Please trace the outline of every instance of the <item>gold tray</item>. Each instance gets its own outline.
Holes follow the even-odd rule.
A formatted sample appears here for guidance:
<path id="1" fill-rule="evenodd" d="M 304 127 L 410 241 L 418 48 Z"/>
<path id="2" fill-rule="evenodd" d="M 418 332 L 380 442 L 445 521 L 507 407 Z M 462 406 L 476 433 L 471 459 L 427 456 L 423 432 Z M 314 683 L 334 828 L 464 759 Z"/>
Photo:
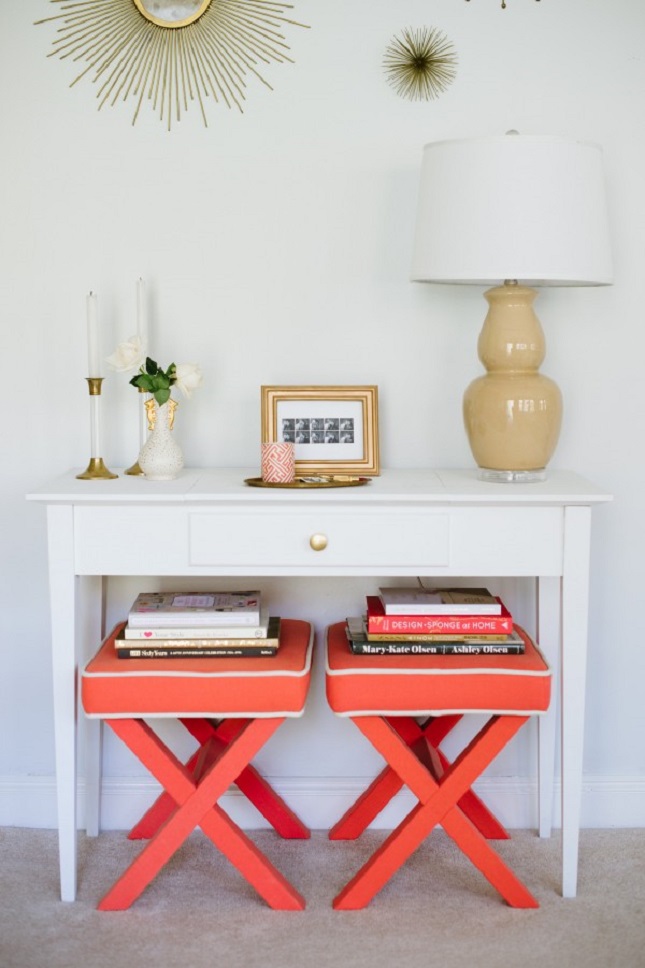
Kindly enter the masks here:
<path id="1" fill-rule="evenodd" d="M 360 486 L 370 482 L 370 477 L 316 475 L 307 475 L 297 478 L 291 483 L 280 483 L 266 482 L 260 477 L 245 479 L 244 483 L 250 486 L 270 488 L 283 488 L 298 489 Z"/>

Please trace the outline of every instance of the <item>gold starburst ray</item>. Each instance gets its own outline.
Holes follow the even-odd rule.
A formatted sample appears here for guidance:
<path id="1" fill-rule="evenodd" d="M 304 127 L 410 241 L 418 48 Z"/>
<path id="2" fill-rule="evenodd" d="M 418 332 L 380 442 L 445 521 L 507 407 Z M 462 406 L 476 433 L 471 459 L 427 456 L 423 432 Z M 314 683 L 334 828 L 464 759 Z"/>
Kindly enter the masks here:
<path id="1" fill-rule="evenodd" d="M 80 24 L 76 30 L 70 28 L 62 38 L 54 42 L 54 49 L 48 56 L 58 55 L 62 61 L 70 57 L 74 60 L 80 59 L 83 55 L 90 57 L 97 48 L 105 45 L 105 37 L 111 42 L 122 21 L 111 14 L 98 21 L 94 20 L 85 24 Z"/>
<path id="2" fill-rule="evenodd" d="M 247 71 L 251 72 L 266 85 L 265 80 L 255 67 L 259 59 L 268 64 L 270 63 L 269 59 L 253 49 L 253 45 L 248 42 L 244 48 L 237 40 L 237 34 L 225 24 L 219 24 L 217 47 L 219 53 L 225 56 L 227 64 L 231 70 L 233 64 L 239 65 L 236 72 L 242 87 L 247 86 L 244 78 Z"/>
<path id="3" fill-rule="evenodd" d="M 155 45 L 154 53 L 151 65 L 151 70 L 149 74 L 149 81 L 147 84 L 147 92 L 146 96 L 154 111 L 156 105 L 155 92 L 158 88 L 163 52 L 166 43 L 160 38 Z"/>
<path id="4" fill-rule="evenodd" d="M 191 47 L 191 62 L 194 66 L 195 72 L 196 88 L 203 120 L 204 124 L 207 125 L 207 120 L 203 100 L 203 96 L 208 96 L 208 89 L 206 84 L 198 51 L 196 47 Z"/>
<path id="5" fill-rule="evenodd" d="M 186 105 L 197 100 L 201 106 L 199 87 L 192 60 L 192 37 L 190 33 L 186 32 L 182 32 L 182 47 L 184 70 L 187 84 L 186 89 L 187 100 Z"/>
<path id="6" fill-rule="evenodd" d="M 166 92 L 169 81 L 169 74 L 172 48 L 174 43 L 174 30 L 165 48 L 164 53 L 164 60 L 159 95 L 159 114 L 160 120 L 163 120 L 164 114 L 164 108 Z"/>
<path id="7" fill-rule="evenodd" d="M 234 56 L 243 61 L 249 71 L 253 73 L 255 77 L 272 90 L 272 87 L 256 67 L 259 61 L 265 64 L 269 64 L 273 61 L 281 62 L 284 58 L 276 55 L 261 44 L 255 43 L 253 39 L 248 40 L 245 51 L 236 41 L 236 36 L 234 32 L 223 32 L 223 38 L 228 44 L 230 50 Z"/>
<path id="8" fill-rule="evenodd" d="M 288 18 L 283 15 L 284 9 L 293 9 L 293 5 L 266 3 L 260 0 L 256 3 L 250 0 L 246 6 L 256 8 L 259 12 L 256 19 L 260 22 L 265 21 L 272 23 L 278 30 L 281 24 L 286 24 L 298 26 L 306 26 L 299 22 Z"/>
<path id="9" fill-rule="evenodd" d="M 133 31 L 109 52 L 107 52 L 104 60 L 97 70 L 95 77 L 96 82 L 110 69 L 110 72 L 99 89 L 97 95 L 100 101 L 99 108 L 112 96 L 111 104 L 115 104 L 123 90 L 127 92 L 131 89 L 132 83 L 138 72 L 145 63 L 151 44 L 151 36 L 145 31 L 141 33 L 136 24 Z"/>
<path id="10" fill-rule="evenodd" d="M 236 42 L 236 37 L 240 35 L 225 22 L 220 22 L 218 26 L 217 33 L 213 32 L 211 38 L 219 53 L 226 61 L 230 71 L 235 72 L 239 82 L 235 86 L 244 101 L 245 97 L 243 90 L 246 86 L 244 79 L 244 74 L 249 71 L 266 86 L 272 90 L 271 86 L 254 66 L 257 62 L 256 57 L 268 64 L 270 60 L 259 51 L 255 51 L 253 38 L 250 38 L 246 49 Z M 242 66 L 237 69 L 235 67 L 236 63 Z M 236 101 L 238 107 L 242 110 L 241 105 Z"/>
<path id="11" fill-rule="evenodd" d="M 205 33 L 202 43 L 204 55 L 210 64 L 214 77 L 226 77 L 243 97 L 244 79 L 244 68 L 250 66 L 252 62 L 245 52 L 241 49 L 236 50 L 236 56 L 231 55 L 229 43 L 222 31 L 216 32 L 210 31 Z"/>
<path id="12" fill-rule="evenodd" d="M 186 68 L 185 36 L 183 32 L 179 32 L 179 56 L 181 75 L 181 89 L 183 97 L 184 110 L 188 112 L 188 99 L 192 100 L 193 97 L 190 82 L 190 78 Z"/>
<path id="13" fill-rule="evenodd" d="M 95 77 L 96 82 L 107 72 L 111 70 L 103 84 L 99 89 L 97 95 L 100 101 L 99 107 L 107 100 L 123 74 L 124 76 L 123 85 L 127 81 L 131 67 L 138 52 L 138 46 L 141 41 L 140 33 L 136 26 L 125 34 L 118 34 L 112 40 L 110 49 L 103 51 L 103 59 L 97 69 Z M 101 95 L 107 88 L 107 93 L 101 102 Z M 98 61 L 93 61 L 92 66 L 96 65 Z M 118 96 L 118 92 L 113 102 Z"/>
<path id="14" fill-rule="evenodd" d="M 216 61 L 212 58 L 210 48 L 205 48 L 202 42 L 198 39 L 197 46 L 204 65 L 203 70 L 208 82 L 209 91 L 217 103 L 221 99 L 228 108 L 237 103 L 235 92 L 228 79 L 226 68 L 221 63 L 221 56 Z"/>
<path id="15" fill-rule="evenodd" d="M 84 36 L 66 56 L 71 56 L 74 63 L 84 59 L 88 61 L 88 66 L 74 80 L 70 86 L 75 85 L 87 72 L 97 68 L 95 80 L 99 79 L 118 54 L 119 50 L 123 45 L 123 38 L 129 35 L 133 43 L 140 41 L 142 33 L 139 23 L 135 21 L 131 21 L 120 27 L 118 20 L 109 19 L 105 21 L 100 28 Z M 106 42 L 106 29 L 109 29 L 108 38 Z"/>
<path id="16" fill-rule="evenodd" d="M 35 22 L 39 24 L 58 22 L 59 26 L 49 56 L 84 64 L 83 70 L 72 80 L 71 87 L 88 75 L 97 86 L 98 107 L 134 98 L 135 108 L 132 123 L 136 122 L 144 100 L 148 100 L 153 110 L 171 126 L 171 118 L 179 121 L 191 102 L 198 101 L 203 123 L 207 126 L 206 99 L 242 110 L 249 75 L 273 89 L 258 69 L 258 63 L 293 63 L 284 32 L 286 26 L 307 27 L 286 15 L 294 5 L 270 0 L 212 0 L 194 21 L 180 24 L 149 19 L 147 10 L 138 8 L 134 0 L 50 0 L 61 12 Z"/>
<path id="17" fill-rule="evenodd" d="M 235 19 L 238 24 L 243 24 L 252 35 L 259 35 L 288 50 L 284 34 L 280 32 L 281 24 L 288 23 L 297 26 L 303 27 L 304 25 L 292 20 L 287 20 L 286 18 L 273 16 L 268 10 L 272 5 L 268 4 L 262 5 L 256 5 L 249 0 L 248 7 L 258 7 L 258 12 L 251 18 L 245 10 L 241 8 L 237 0 L 233 0 L 230 4 L 223 0 L 221 7 L 222 14 L 226 15 L 226 10 L 230 9 L 230 16 Z"/>
<path id="18" fill-rule="evenodd" d="M 238 93 L 241 100 L 246 100 L 245 90 L 246 86 L 245 75 L 247 71 L 251 73 L 260 81 L 271 89 L 263 77 L 255 68 L 256 60 L 240 47 L 230 38 L 223 33 L 217 45 L 218 53 L 223 64 L 229 81 Z M 236 102 L 239 109 L 242 110 L 242 105 Z M 242 69 L 237 65 L 242 64 Z"/>
<path id="19" fill-rule="evenodd" d="M 109 0 L 94 0 L 101 5 L 94 9 L 82 10 L 78 12 L 73 12 L 72 8 L 81 5 L 69 4 L 64 8 L 68 13 L 59 14 L 55 19 L 63 19 L 63 26 L 57 31 L 64 36 L 53 42 L 54 50 L 49 56 L 57 55 L 66 39 L 82 38 L 98 36 L 109 37 L 109 33 L 115 29 L 120 23 L 136 23 L 136 8 L 126 7 L 124 0 L 116 0 L 117 6 L 108 6 Z"/>
<path id="20" fill-rule="evenodd" d="M 205 41 L 200 38 L 200 52 L 208 69 L 208 73 L 213 94 L 216 100 L 218 91 L 229 108 L 233 102 L 241 112 L 243 110 L 239 100 L 244 100 L 244 84 L 243 75 L 240 70 L 236 70 L 235 64 L 230 61 L 227 51 L 219 42 L 215 43 L 213 51 Z"/>
<path id="21" fill-rule="evenodd" d="M 164 71 L 164 65 L 170 37 L 166 44 L 159 44 L 158 56 L 155 65 L 155 71 L 152 78 L 150 96 L 152 100 L 152 109 L 157 113 L 159 102 L 159 94 L 162 82 Z"/>
<path id="22" fill-rule="evenodd" d="M 273 45 L 287 47 L 284 36 L 278 29 L 270 29 L 274 27 L 278 28 L 278 24 L 274 20 L 269 18 L 257 17 L 255 21 L 250 18 L 240 11 L 232 11 L 231 16 L 239 25 L 244 27 L 248 35 L 264 38 Z"/>
<path id="23" fill-rule="evenodd" d="M 181 89 L 180 85 L 181 77 L 180 50 L 180 35 L 175 33 L 173 48 L 173 70 L 175 109 L 177 123 L 181 120 Z"/>
<path id="24" fill-rule="evenodd" d="M 232 37 L 236 37 L 245 44 L 248 50 L 252 52 L 267 64 L 273 61 L 282 62 L 290 59 L 272 43 L 272 37 L 264 29 L 260 30 L 256 28 L 244 18 L 237 16 L 234 11 L 230 16 L 222 10 L 222 18 L 219 25 L 222 32 Z"/>
<path id="25" fill-rule="evenodd" d="M 137 75 L 138 80 L 135 85 L 133 93 L 135 97 L 138 95 L 138 99 L 132 123 L 136 122 L 145 94 L 151 74 L 154 70 L 154 66 L 158 55 L 158 50 L 161 45 L 161 37 L 153 39 L 147 51 L 147 57 L 141 61 L 141 69 Z"/>
<path id="26" fill-rule="evenodd" d="M 435 98 L 447 88 L 456 76 L 457 57 L 453 47 L 449 40 L 437 29 L 424 27 L 416 30 L 408 29 L 403 31 L 402 37 L 395 37 L 388 47 L 384 59 L 386 79 L 398 94 L 412 100 L 428 99 Z"/>
<path id="27" fill-rule="evenodd" d="M 141 57 L 137 58 L 137 50 L 135 45 L 133 44 L 129 53 L 126 66 L 127 76 L 124 80 L 125 89 L 123 95 L 123 101 L 127 100 L 128 96 L 132 93 L 136 95 L 138 89 L 137 84 L 137 79 L 143 75 L 150 60 L 153 44 L 151 38 L 147 38 L 145 42 L 145 49 Z"/>

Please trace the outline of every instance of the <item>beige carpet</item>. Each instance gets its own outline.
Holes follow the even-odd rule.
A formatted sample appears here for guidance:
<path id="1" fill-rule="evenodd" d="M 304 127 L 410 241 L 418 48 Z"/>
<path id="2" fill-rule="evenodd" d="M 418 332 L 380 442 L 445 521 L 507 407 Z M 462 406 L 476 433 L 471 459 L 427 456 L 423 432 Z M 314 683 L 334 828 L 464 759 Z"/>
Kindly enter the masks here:
<path id="1" fill-rule="evenodd" d="M 52 831 L 0 828 L 0 968 L 264 968 L 513 968 L 645 968 L 645 830 L 582 830 L 578 898 L 563 900 L 559 895 L 559 837 L 540 841 L 533 832 L 513 831 L 513 841 L 498 843 L 498 850 L 539 899 L 539 911 L 511 910 L 441 831 L 436 831 L 363 912 L 333 912 L 332 898 L 384 836 L 370 831 L 358 842 L 330 843 L 324 831 L 315 832 L 310 841 L 281 841 L 273 832 L 257 831 L 251 836 L 308 900 L 305 912 L 273 912 L 200 833 L 195 833 L 128 912 L 106 913 L 95 911 L 95 904 L 140 847 L 117 832 L 105 833 L 95 840 L 79 835 L 79 897 L 70 905 L 58 900 L 57 835 Z"/>

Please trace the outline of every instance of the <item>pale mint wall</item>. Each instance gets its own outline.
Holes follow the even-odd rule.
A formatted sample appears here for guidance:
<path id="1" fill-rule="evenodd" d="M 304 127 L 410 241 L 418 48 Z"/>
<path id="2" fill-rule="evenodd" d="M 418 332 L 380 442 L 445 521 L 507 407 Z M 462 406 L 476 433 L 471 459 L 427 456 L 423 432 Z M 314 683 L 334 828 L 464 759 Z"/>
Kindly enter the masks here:
<path id="1" fill-rule="evenodd" d="M 411 285 L 408 277 L 421 146 L 428 140 L 502 133 L 555 134 L 597 141 L 604 147 L 615 259 L 615 286 L 600 290 L 548 290 L 537 300 L 549 347 L 544 370 L 561 384 L 565 401 L 565 425 L 553 465 L 575 469 L 615 495 L 615 502 L 595 512 L 584 804 L 591 822 L 633 822 L 617 802 L 643 805 L 645 785 L 642 616 L 645 458 L 641 281 L 645 248 L 645 131 L 643 127 L 645 8 L 641 0 L 509 0 L 505 12 L 496 0 L 294 0 L 293 18 L 311 26 L 285 30 L 295 63 L 263 68 L 274 90 L 251 82 L 244 114 L 210 105 L 207 130 L 194 109 L 170 132 L 146 109 L 132 128 L 130 106 L 98 109 L 90 80 L 68 88 L 79 67 L 47 57 L 56 25 L 32 26 L 61 8 L 44 0 L 3 1 L 0 7 L 0 337 L 2 377 L 2 559 L 0 563 L 0 822 L 56 822 L 50 800 L 53 758 L 44 514 L 23 495 L 46 478 L 87 462 L 89 454 L 84 301 L 88 290 L 98 291 L 106 354 L 134 329 L 134 283 L 142 275 L 148 283 L 152 348 L 160 360 L 196 360 L 204 367 L 204 386 L 178 413 L 177 431 L 191 465 L 258 465 L 260 384 L 375 383 L 380 387 L 383 466 L 471 466 L 460 417 L 462 388 L 480 371 L 475 346 L 485 308 L 480 289 Z M 331 719 L 323 704 L 320 668 L 310 715 L 264 753 L 267 769 L 285 779 L 350 777 L 376 767 Z M 407 26 L 437 26 L 449 36 L 459 53 L 458 77 L 437 101 L 411 103 L 398 98 L 385 83 L 380 61 L 391 37 Z M 370 582 L 273 582 L 264 585 L 283 614 L 311 615 L 318 625 L 359 609 Z M 132 463 L 137 445 L 136 395 L 123 378 L 110 377 L 105 386 L 104 456 L 111 467 Z M 527 739 L 496 765 L 499 776 L 525 773 L 534 756 Z M 138 776 L 138 767 L 108 742 L 105 768 L 110 777 Z M 119 618 L 138 587 L 124 580 L 110 585 L 109 618 Z M 45 791 L 46 809 L 34 809 L 35 777 Z M 327 737 L 340 740 L 331 753 Z"/>

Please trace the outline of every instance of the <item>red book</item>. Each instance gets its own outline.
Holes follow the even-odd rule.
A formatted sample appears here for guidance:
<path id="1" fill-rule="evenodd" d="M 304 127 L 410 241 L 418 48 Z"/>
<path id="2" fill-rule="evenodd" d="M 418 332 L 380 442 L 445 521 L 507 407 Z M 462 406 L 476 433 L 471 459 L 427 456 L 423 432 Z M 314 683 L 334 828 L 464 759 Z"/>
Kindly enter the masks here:
<path id="1" fill-rule="evenodd" d="M 473 636 L 511 634 L 513 630 L 513 618 L 499 598 L 502 609 L 501 615 L 387 615 L 379 596 L 367 596 L 367 634 L 388 634 L 392 635 L 413 634 L 452 634 Z"/>

